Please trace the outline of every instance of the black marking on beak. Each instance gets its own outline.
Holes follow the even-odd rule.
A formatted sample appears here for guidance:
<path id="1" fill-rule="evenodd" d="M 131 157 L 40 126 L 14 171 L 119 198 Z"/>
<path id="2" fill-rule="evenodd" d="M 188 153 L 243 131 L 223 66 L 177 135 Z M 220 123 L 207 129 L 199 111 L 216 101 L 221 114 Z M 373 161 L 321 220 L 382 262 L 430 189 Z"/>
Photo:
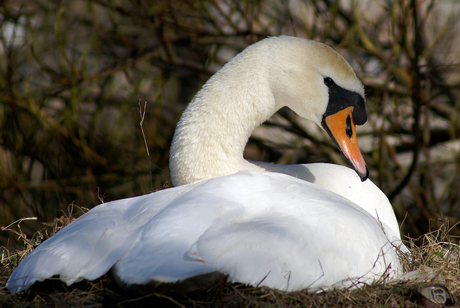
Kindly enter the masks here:
<path id="1" fill-rule="evenodd" d="M 352 137 L 353 133 L 352 127 L 351 118 L 349 115 L 346 120 L 346 135 L 350 138 Z"/>
<path id="2" fill-rule="evenodd" d="M 367 120 L 367 114 L 365 106 L 365 101 L 363 96 L 357 93 L 343 88 L 338 85 L 329 77 L 325 77 L 324 80 L 325 85 L 328 87 L 329 95 L 329 100 L 328 105 L 326 111 L 324 115 L 322 115 L 326 117 L 335 113 L 348 107 L 353 106 L 354 108 L 352 116 L 354 121 L 356 125 L 363 125 Z"/>

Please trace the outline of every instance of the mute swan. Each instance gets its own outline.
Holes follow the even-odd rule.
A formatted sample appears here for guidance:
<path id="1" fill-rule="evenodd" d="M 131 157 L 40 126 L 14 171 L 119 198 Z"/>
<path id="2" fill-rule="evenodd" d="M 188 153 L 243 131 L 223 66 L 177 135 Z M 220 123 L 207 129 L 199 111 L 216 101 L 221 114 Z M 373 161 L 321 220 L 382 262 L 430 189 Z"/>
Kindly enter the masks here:
<path id="1" fill-rule="evenodd" d="M 207 82 L 186 109 L 177 127 L 172 144 L 170 161 L 172 181 L 176 187 L 141 196 L 105 203 L 94 208 L 41 244 L 20 263 L 8 280 L 7 287 L 13 293 L 26 290 L 34 283 L 57 275 L 69 285 L 83 279 L 94 280 L 111 270 L 121 286 L 137 290 L 156 285 L 180 286 L 190 290 L 212 282 L 219 275 L 227 275 L 230 281 L 291 291 L 306 288 L 312 291 L 371 282 L 385 273 L 394 278 L 403 271 L 394 244 L 402 248 L 397 222 L 391 206 L 384 194 L 367 178 L 368 171 L 356 142 L 355 123 L 362 124 L 366 121 L 363 87 L 348 63 L 330 47 L 312 40 L 283 36 L 267 38 L 247 48 L 228 63 Z M 299 115 L 316 123 L 326 130 L 356 170 L 329 164 L 316 164 L 284 166 L 244 160 L 242 153 L 251 132 L 283 106 L 288 106 Z"/>

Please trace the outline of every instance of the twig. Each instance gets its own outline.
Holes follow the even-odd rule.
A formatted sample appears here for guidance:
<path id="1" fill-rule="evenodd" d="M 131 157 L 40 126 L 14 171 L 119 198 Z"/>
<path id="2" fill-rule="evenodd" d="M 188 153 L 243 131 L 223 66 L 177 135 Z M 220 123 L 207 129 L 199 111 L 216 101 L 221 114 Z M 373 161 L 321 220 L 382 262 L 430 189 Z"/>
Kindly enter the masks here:
<path id="1" fill-rule="evenodd" d="M 18 220 L 17 220 L 14 222 L 5 227 L 2 226 L 1 229 L 1 231 L 4 231 L 10 228 L 12 225 L 17 224 L 19 225 L 21 222 L 26 221 L 37 220 L 37 217 L 28 217 L 26 218 L 22 218 Z"/>
<path id="2" fill-rule="evenodd" d="M 145 145 L 149 161 L 150 180 L 151 184 L 151 191 L 153 191 L 153 180 L 151 159 L 147 142 L 144 131 L 143 126 L 144 121 L 145 117 L 146 108 L 147 104 L 147 101 L 145 101 L 144 107 L 142 110 L 141 101 L 140 99 L 138 103 L 139 105 L 139 110 L 141 118 L 140 124 L 141 130 Z"/>
<path id="3" fill-rule="evenodd" d="M 259 287 L 264 280 L 270 275 L 271 271 L 271 269 L 263 278 L 256 286 L 257 287 Z"/>
<path id="4" fill-rule="evenodd" d="M 23 218 L 19 219 L 5 227 L 3 226 L 1 227 L 1 231 L 7 231 L 12 232 L 19 236 L 20 239 L 21 237 L 23 241 L 27 243 L 30 247 L 33 247 L 33 244 L 22 231 L 20 225 L 23 221 L 26 221 L 37 220 L 37 217 L 26 217 L 28 218 Z M 19 232 L 10 228 L 10 227 L 15 224 L 18 226 Z"/>
<path id="5" fill-rule="evenodd" d="M 100 201 L 102 205 L 104 202 L 105 194 L 103 195 L 100 194 L 100 187 L 97 187 L 97 197 Z"/>

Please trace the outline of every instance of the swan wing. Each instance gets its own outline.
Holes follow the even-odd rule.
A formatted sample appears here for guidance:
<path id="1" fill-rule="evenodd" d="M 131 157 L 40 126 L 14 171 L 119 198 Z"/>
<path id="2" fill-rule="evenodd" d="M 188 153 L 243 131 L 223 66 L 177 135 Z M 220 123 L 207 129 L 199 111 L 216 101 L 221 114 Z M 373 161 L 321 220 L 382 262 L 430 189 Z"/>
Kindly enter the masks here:
<path id="1" fill-rule="evenodd" d="M 213 223 L 191 248 L 188 255 L 229 275 L 230 280 L 291 291 L 306 288 L 310 290 L 317 290 L 335 286 L 340 287 L 355 284 L 359 281 L 367 283 L 379 278 L 386 272 L 391 276 L 401 272 L 401 266 L 396 251 L 390 242 L 399 238 L 390 229 L 355 204 L 338 195 L 301 180 L 279 174 L 252 174 L 258 180 L 241 181 L 232 185 L 234 195 L 241 191 L 249 191 L 243 200 L 235 200 L 237 204 L 245 204 L 246 210 L 237 215 L 228 216 L 224 219 L 216 219 Z M 257 212 L 257 204 L 263 204 L 264 209 Z"/>
<path id="2" fill-rule="evenodd" d="M 353 285 L 357 281 L 368 282 L 377 279 L 386 272 L 391 275 L 399 273 L 401 268 L 397 254 L 390 241 L 399 239 L 390 229 L 352 202 L 338 195 L 301 180 L 281 174 L 245 171 L 236 174 L 207 181 L 184 197 L 179 203 L 163 212 L 145 228 L 142 242 L 115 266 L 118 279 L 124 284 L 144 284 L 154 281 L 170 283 L 217 271 L 227 275 L 231 281 L 289 290 L 307 288 L 315 290 L 333 286 Z M 181 244 L 175 248 L 172 243 Z"/>
<path id="3" fill-rule="evenodd" d="M 139 244 L 144 226 L 165 208 L 196 185 L 188 185 L 141 196 L 119 200 L 102 204 L 89 211 L 45 241 L 30 253 L 17 267 L 7 281 L 6 287 L 14 293 L 26 290 L 37 281 L 42 281 L 57 275 L 69 285 L 84 279 L 93 280 L 98 278 L 106 273 L 120 260 Z"/>

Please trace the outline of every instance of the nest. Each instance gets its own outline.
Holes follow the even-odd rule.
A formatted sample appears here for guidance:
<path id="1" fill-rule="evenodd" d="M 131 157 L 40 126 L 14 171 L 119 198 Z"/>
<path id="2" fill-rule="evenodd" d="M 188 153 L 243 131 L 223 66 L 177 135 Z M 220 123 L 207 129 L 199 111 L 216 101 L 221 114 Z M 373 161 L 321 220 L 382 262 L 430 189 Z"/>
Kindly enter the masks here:
<path id="1" fill-rule="evenodd" d="M 32 239 L 24 239 L 25 249 L 11 255 L 2 254 L 2 266 L 0 274 L 0 306 L 5 307 L 142 307 L 147 306 L 170 307 L 367 307 L 440 307 L 454 306 L 455 298 L 460 297 L 460 247 L 457 240 L 449 235 L 450 229 L 446 221 L 438 230 L 429 233 L 418 239 L 408 239 L 406 243 L 412 254 L 400 255 L 406 272 L 405 279 L 390 281 L 384 278 L 370 285 L 347 289 L 335 289 L 314 293 L 306 291 L 286 292 L 265 288 L 252 287 L 224 282 L 217 284 L 209 290 L 187 294 L 154 293 L 142 296 L 136 296 L 123 290 L 107 274 L 94 282 L 84 281 L 68 287 L 57 278 L 36 284 L 28 291 L 12 296 L 5 287 L 7 278 L 23 257 L 35 247 L 42 239 L 46 238 L 71 220 L 71 216 L 64 216 L 34 235 Z M 442 305 L 427 306 L 426 295 L 431 292 L 441 298 Z M 415 242 L 423 244 L 416 247 Z"/>

